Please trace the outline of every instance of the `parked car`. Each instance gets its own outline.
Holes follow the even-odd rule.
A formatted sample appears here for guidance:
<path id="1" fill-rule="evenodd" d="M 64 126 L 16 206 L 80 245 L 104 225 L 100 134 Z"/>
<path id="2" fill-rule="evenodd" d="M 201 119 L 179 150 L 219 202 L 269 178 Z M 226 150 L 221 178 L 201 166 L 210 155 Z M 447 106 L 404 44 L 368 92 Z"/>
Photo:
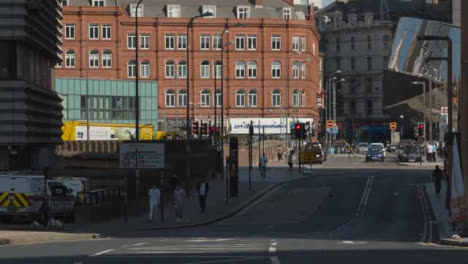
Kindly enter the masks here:
<path id="1" fill-rule="evenodd" d="M 369 146 L 369 148 L 373 148 L 378 147 L 376 148 L 381 148 L 381 149 L 385 158 L 386 154 L 386 151 L 384 143 L 371 143 Z"/>
<path id="2" fill-rule="evenodd" d="M 323 147 L 322 147 L 321 143 L 317 142 L 312 142 L 312 145 L 317 153 L 320 153 L 320 159 L 321 161 L 320 163 L 327 160 L 327 154 Z M 316 156 L 316 159 L 319 158 L 319 157 Z"/>
<path id="3" fill-rule="evenodd" d="M 389 152 L 396 152 L 397 150 L 397 146 L 395 145 L 390 145 L 388 148 Z"/>
<path id="4" fill-rule="evenodd" d="M 380 147 L 370 147 L 366 155 L 366 162 L 373 161 L 379 161 L 384 162 L 385 158 L 383 153 L 383 149 Z"/>
<path id="5" fill-rule="evenodd" d="M 363 143 L 359 143 L 358 146 L 358 151 L 359 153 L 366 154 L 368 152 L 369 144 L 364 142 Z"/>
<path id="6" fill-rule="evenodd" d="M 403 162 L 418 162 L 422 161 L 422 155 L 421 155 L 419 147 L 416 145 L 408 145 L 410 146 L 405 146 L 405 147 L 401 155 L 400 156 L 400 161 Z"/>

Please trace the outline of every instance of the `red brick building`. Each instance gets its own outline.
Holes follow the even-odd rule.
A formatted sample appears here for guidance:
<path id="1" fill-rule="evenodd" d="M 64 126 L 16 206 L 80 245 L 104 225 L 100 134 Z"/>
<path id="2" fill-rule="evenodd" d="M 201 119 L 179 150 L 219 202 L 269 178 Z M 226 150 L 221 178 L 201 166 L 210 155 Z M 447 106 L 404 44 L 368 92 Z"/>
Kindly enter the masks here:
<path id="1" fill-rule="evenodd" d="M 178 120 L 177 125 L 182 128 L 185 124 L 186 106 L 186 71 L 187 25 L 190 18 L 207 11 L 213 12 L 213 17 L 196 18 L 189 32 L 190 68 L 190 98 L 191 118 L 213 121 L 214 112 L 214 90 L 215 82 L 219 94 L 221 90 L 221 47 L 224 46 L 224 92 L 225 118 L 267 118 L 294 117 L 313 118 L 314 122 L 318 123 L 317 94 L 319 90 L 319 36 L 315 26 L 313 6 L 296 6 L 281 0 L 250 1 L 246 0 L 207 1 L 207 5 L 198 6 L 190 1 L 180 1 L 181 4 L 167 4 L 161 0 L 145 0 L 140 8 L 136 11 L 135 1 L 121 0 L 116 7 L 113 0 L 67 0 L 63 12 L 63 64 L 57 66 L 56 76 L 60 78 L 84 78 L 135 79 L 135 15 L 139 15 L 139 56 L 141 80 L 158 80 L 158 105 L 161 113 L 170 121 Z M 229 26 L 222 43 L 221 34 Z M 242 27 L 234 27 L 240 23 Z"/>

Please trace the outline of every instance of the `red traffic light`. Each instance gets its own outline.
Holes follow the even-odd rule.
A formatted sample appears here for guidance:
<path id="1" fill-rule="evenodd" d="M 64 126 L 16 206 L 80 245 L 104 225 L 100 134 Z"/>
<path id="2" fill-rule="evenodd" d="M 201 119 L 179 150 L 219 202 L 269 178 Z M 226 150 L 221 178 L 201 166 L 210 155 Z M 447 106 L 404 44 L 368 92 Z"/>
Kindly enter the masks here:
<path id="1" fill-rule="evenodd" d="M 301 124 L 296 124 L 296 128 L 295 126 L 296 130 L 300 130 L 301 128 Z"/>
<path id="2" fill-rule="evenodd" d="M 424 124 L 420 123 L 419 125 L 418 123 L 418 128 L 420 129 L 424 129 Z"/>
<path id="3" fill-rule="evenodd" d="M 215 127 L 210 127 L 210 131 L 213 132 L 215 131 Z"/>

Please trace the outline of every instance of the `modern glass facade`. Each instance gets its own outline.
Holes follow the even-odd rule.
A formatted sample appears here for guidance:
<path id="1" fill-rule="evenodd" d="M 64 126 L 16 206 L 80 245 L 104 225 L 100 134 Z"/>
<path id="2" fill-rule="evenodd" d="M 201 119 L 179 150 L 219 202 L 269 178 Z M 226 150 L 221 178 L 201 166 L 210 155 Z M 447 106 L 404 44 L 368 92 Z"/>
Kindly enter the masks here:
<path id="1" fill-rule="evenodd" d="M 88 81 L 84 79 L 56 78 L 56 92 L 62 96 L 63 114 L 63 121 L 86 120 L 89 110 L 90 122 L 103 123 L 128 123 L 133 124 L 135 121 L 135 81 L 111 80 L 99 80 L 93 79 Z M 153 81 L 141 81 L 139 85 L 140 113 L 140 124 L 152 124 L 157 129 L 158 99 L 157 82 Z M 86 100 L 87 90 L 89 91 L 88 100 Z"/>

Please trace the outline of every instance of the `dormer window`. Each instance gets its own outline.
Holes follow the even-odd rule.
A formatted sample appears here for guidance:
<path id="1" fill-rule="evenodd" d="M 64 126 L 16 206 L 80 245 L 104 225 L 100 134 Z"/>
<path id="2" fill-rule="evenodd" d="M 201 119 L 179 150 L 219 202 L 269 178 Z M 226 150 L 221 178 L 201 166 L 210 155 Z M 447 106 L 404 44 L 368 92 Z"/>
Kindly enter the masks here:
<path id="1" fill-rule="evenodd" d="M 181 6 L 179 5 L 167 5 L 166 9 L 167 13 L 167 17 L 170 18 L 180 18 L 181 16 Z"/>
<path id="2" fill-rule="evenodd" d="M 216 6 L 210 5 L 205 5 L 204 7 L 203 5 L 202 12 L 203 14 L 208 13 L 210 13 L 214 15 L 208 16 L 203 16 L 206 18 L 216 18 Z"/>
<path id="3" fill-rule="evenodd" d="M 92 6 L 105 6 L 105 0 L 92 0 Z"/>
<path id="4" fill-rule="evenodd" d="M 283 10 L 283 19 L 289 20 L 290 18 L 291 20 L 291 8 L 288 7 L 284 7 Z"/>
<path id="5" fill-rule="evenodd" d="M 144 11 L 144 5 L 142 4 L 139 5 L 137 11 L 137 4 L 131 4 L 130 7 L 130 16 L 133 17 L 137 17 L 135 16 L 142 17 L 143 17 Z"/>
<path id="6" fill-rule="evenodd" d="M 248 6 L 237 6 L 237 18 L 239 19 L 243 19 L 250 18 L 250 7 Z"/>

